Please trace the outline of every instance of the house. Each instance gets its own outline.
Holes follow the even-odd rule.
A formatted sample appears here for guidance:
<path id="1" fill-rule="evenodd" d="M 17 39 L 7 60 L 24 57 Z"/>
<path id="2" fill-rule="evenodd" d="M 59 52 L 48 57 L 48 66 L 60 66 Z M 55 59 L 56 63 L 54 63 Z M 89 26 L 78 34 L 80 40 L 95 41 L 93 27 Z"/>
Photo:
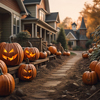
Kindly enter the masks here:
<path id="1" fill-rule="evenodd" d="M 11 36 L 11 35 L 19 33 L 21 30 L 21 17 L 28 14 L 26 9 L 22 0 L 0 0 L 0 32 L 1 30 L 0 37 L 0 42 L 4 42 L 2 41 L 7 42 L 8 42 L 9 36 Z"/>
<path id="2" fill-rule="evenodd" d="M 51 42 L 56 40 L 57 38 L 57 34 L 56 36 L 57 30 L 57 23 L 61 22 L 60 21 L 59 17 L 59 13 L 57 12 L 55 12 L 51 13 L 50 11 L 49 4 L 49 0 L 23 0 L 23 2 L 27 10 L 28 14 L 28 16 L 26 18 L 22 19 L 22 30 L 28 30 L 30 33 L 32 38 L 41 38 L 44 40 L 42 41 L 47 41 L 48 43 L 52 43 Z"/>
<path id="3" fill-rule="evenodd" d="M 88 40 L 88 38 L 86 36 L 87 29 L 85 25 L 84 19 L 82 16 L 82 20 L 80 28 L 78 30 L 76 29 L 77 27 L 76 23 L 73 23 L 72 25 L 72 29 L 65 29 L 65 32 L 67 41 L 71 41 L 72 43 L 72 47 L 81 46 L 79 47 L 85 48 L 85 45 Z"/>

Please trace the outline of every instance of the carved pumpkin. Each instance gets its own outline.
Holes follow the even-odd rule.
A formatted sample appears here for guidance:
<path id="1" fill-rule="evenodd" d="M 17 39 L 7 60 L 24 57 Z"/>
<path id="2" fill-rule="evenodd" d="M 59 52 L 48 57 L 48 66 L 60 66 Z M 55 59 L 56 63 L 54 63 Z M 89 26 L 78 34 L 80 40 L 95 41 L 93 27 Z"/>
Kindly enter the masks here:
<path id="1" fill-rule="evenodd" d="M 88 53 L 87 52 L 83 52 L 82 55 L 83 58 L 88 58 Z"/>
<path id="2" fill-rule="evenodd" d="M 39 59 L 40 53 L 39 55 L 39 50 L 35 47 L 26 47 L 24 50 L 24 60 L 27 58 L 29 58 L 29 61 L 34 61 L 38 59 Z"/>
<path id="3" fill-rule="evenodd" d="M 66 55 L 69 56 L 70 56 L 70 52 L 66 52 Z"/>
<path id="4" fill-rule="evenodd" d="M 33 64 L 29 64 L 29 60 L 26 64 L 23 64 L 19 66 L 18 73 L 18 77 L 22 80 L 33 80 L 36 76 L 37 73 L 36 70 L 35 66 Z"/>
<path id="5" fill-rule="evenodd" d="M 57 51 L 56 54 L 58 56 L 62 55 L 61 54 L 61 51 Z"/>
<path id="6" fill-rule="evenodd" d="M 93 49 L 94 48 L 90 48 L 89 51 L 89 53 L 92 53 Z"/>
<path id="7" fill-rule="evenodd" d="M 54 54 L 58 51 L 57 50 L 55 46 L 51 46 L 47 49 L 53 54 Z"/>
<path id="8" fill-rule="evenodd" d="M 97 80 L 97 75 L 95 71 L 85 71 L 83 74 L 82 78 L 83 82 L 84 83 L 90 85 L 96 84 L 98 79 Z"/>
<path id="9" fill-rule="evenodd" d="M 0 96 L 5 96 L 9 95 L 14 91 L 15 87 L 15 83 L 14 79 L 11 74 L 8 73 L 4 74 L 3 75 L 2 71 L 0 67 Z"/>
<path id="10" fill-rule="evenodd" d="M 4 61 L 6 64 L 7 65 L 11 66 L 18 65 L 23 61 L 24 55 L 22 47 L 21 48 L 20 44 L 16 43 L 4 43 L 4 42 L 0 44 L 0 59 Z"/>
<path id="11" fill-rule="evenodd" d="M 99 61 L 95 60 L 91 62 L 89 66 L 89 68 L 93 71 L 95 71 L 95 68 L 98 62 Z"/>
<path id="12" fill-rule="evenodd" d="M 2 71 L 4 74 L 7 73 L 8 69 L 7 71 L 7 67 L 5 63 L 1 60 L 0 61 L 0 67 L 2 70 Z"/>
<path id="13" fill-rule="evenodd" d="M 100 62 L 99 62 L 96 64 L 95 71 L 97 74 L 99 78 L 100 81 Z"/>
<path id="14" fill-rule="evenodd" d="M 40 57 L 41 59 L 45 59 L 47 56 L 47 52 L 43 51 L 45 52 L 40 52 Z"/>
<path id="15" fill-rule="evenodd" d="M 47 52 L 47 56 L 50 56 L 51 54 L 52 53 L 48 50 L 45 52 Z"/>

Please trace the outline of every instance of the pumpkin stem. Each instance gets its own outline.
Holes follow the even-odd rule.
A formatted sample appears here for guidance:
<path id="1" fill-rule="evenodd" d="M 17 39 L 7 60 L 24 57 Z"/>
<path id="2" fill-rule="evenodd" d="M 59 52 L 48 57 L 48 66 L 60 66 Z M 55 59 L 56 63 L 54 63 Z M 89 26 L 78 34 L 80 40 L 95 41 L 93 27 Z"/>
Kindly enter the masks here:
<path id="1" fill-rule="evenodd" d="M 100 57 L 99 58 L 98 56 L 97 61 L 99 61 Z"/>
<path id="2" fill-rule="evenodd" d="M 43 48 L 43 53 L 45 51 Z"/>
<path id="3" fill-rule="evenodd" d="M 2 70 L 0 67 L 0 75 L 3 75 Z"/>
<path id="4" fill-rule="evenodd" d="M 32 46 L 32 44 L 29 40 L 28 42 L 30 46 L 31 48 Z"/>
<path id="5" fill-rule="evenodd" d="M 29 60 L 30 59 L 26 58 L 26 64 L 29 64 Z"/>
<path id="6" fill-rule="evenodd" d="M 12 43 L 11 38 L 14 38 L 12 34 L 9 38 L 9 43 Z"/>
<path id="7" fill-rule="evenodd" d="M 89 68 L 90 73 L 91 71 L 91 69 Z"/>

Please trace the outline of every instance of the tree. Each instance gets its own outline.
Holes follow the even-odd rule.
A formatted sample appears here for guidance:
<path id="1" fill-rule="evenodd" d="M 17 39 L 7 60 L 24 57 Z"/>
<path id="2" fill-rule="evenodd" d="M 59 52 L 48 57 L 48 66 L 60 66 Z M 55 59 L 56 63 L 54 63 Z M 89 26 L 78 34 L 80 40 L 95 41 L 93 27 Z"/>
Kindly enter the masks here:
<path id="1" fill-rule="evenodd" d="M 66 40 L 65 33 L 63 28 L 61 28 L 57 39 L 58 44 L 60 42 L 61 43 L 63 48 L 66 49 L 67 49 L 67 45 Z"/>

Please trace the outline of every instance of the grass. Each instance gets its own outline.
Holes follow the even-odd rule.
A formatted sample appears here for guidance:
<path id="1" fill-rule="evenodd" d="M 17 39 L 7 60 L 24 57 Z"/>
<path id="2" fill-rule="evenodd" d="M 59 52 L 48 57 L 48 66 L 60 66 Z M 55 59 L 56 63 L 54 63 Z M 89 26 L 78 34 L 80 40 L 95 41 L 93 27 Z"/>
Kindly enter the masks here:
<path id="1" fill-rule="evenodd" d="M 77 55 L 75 53 L 71 52 L 70 51 L 71 55 Z"/>

